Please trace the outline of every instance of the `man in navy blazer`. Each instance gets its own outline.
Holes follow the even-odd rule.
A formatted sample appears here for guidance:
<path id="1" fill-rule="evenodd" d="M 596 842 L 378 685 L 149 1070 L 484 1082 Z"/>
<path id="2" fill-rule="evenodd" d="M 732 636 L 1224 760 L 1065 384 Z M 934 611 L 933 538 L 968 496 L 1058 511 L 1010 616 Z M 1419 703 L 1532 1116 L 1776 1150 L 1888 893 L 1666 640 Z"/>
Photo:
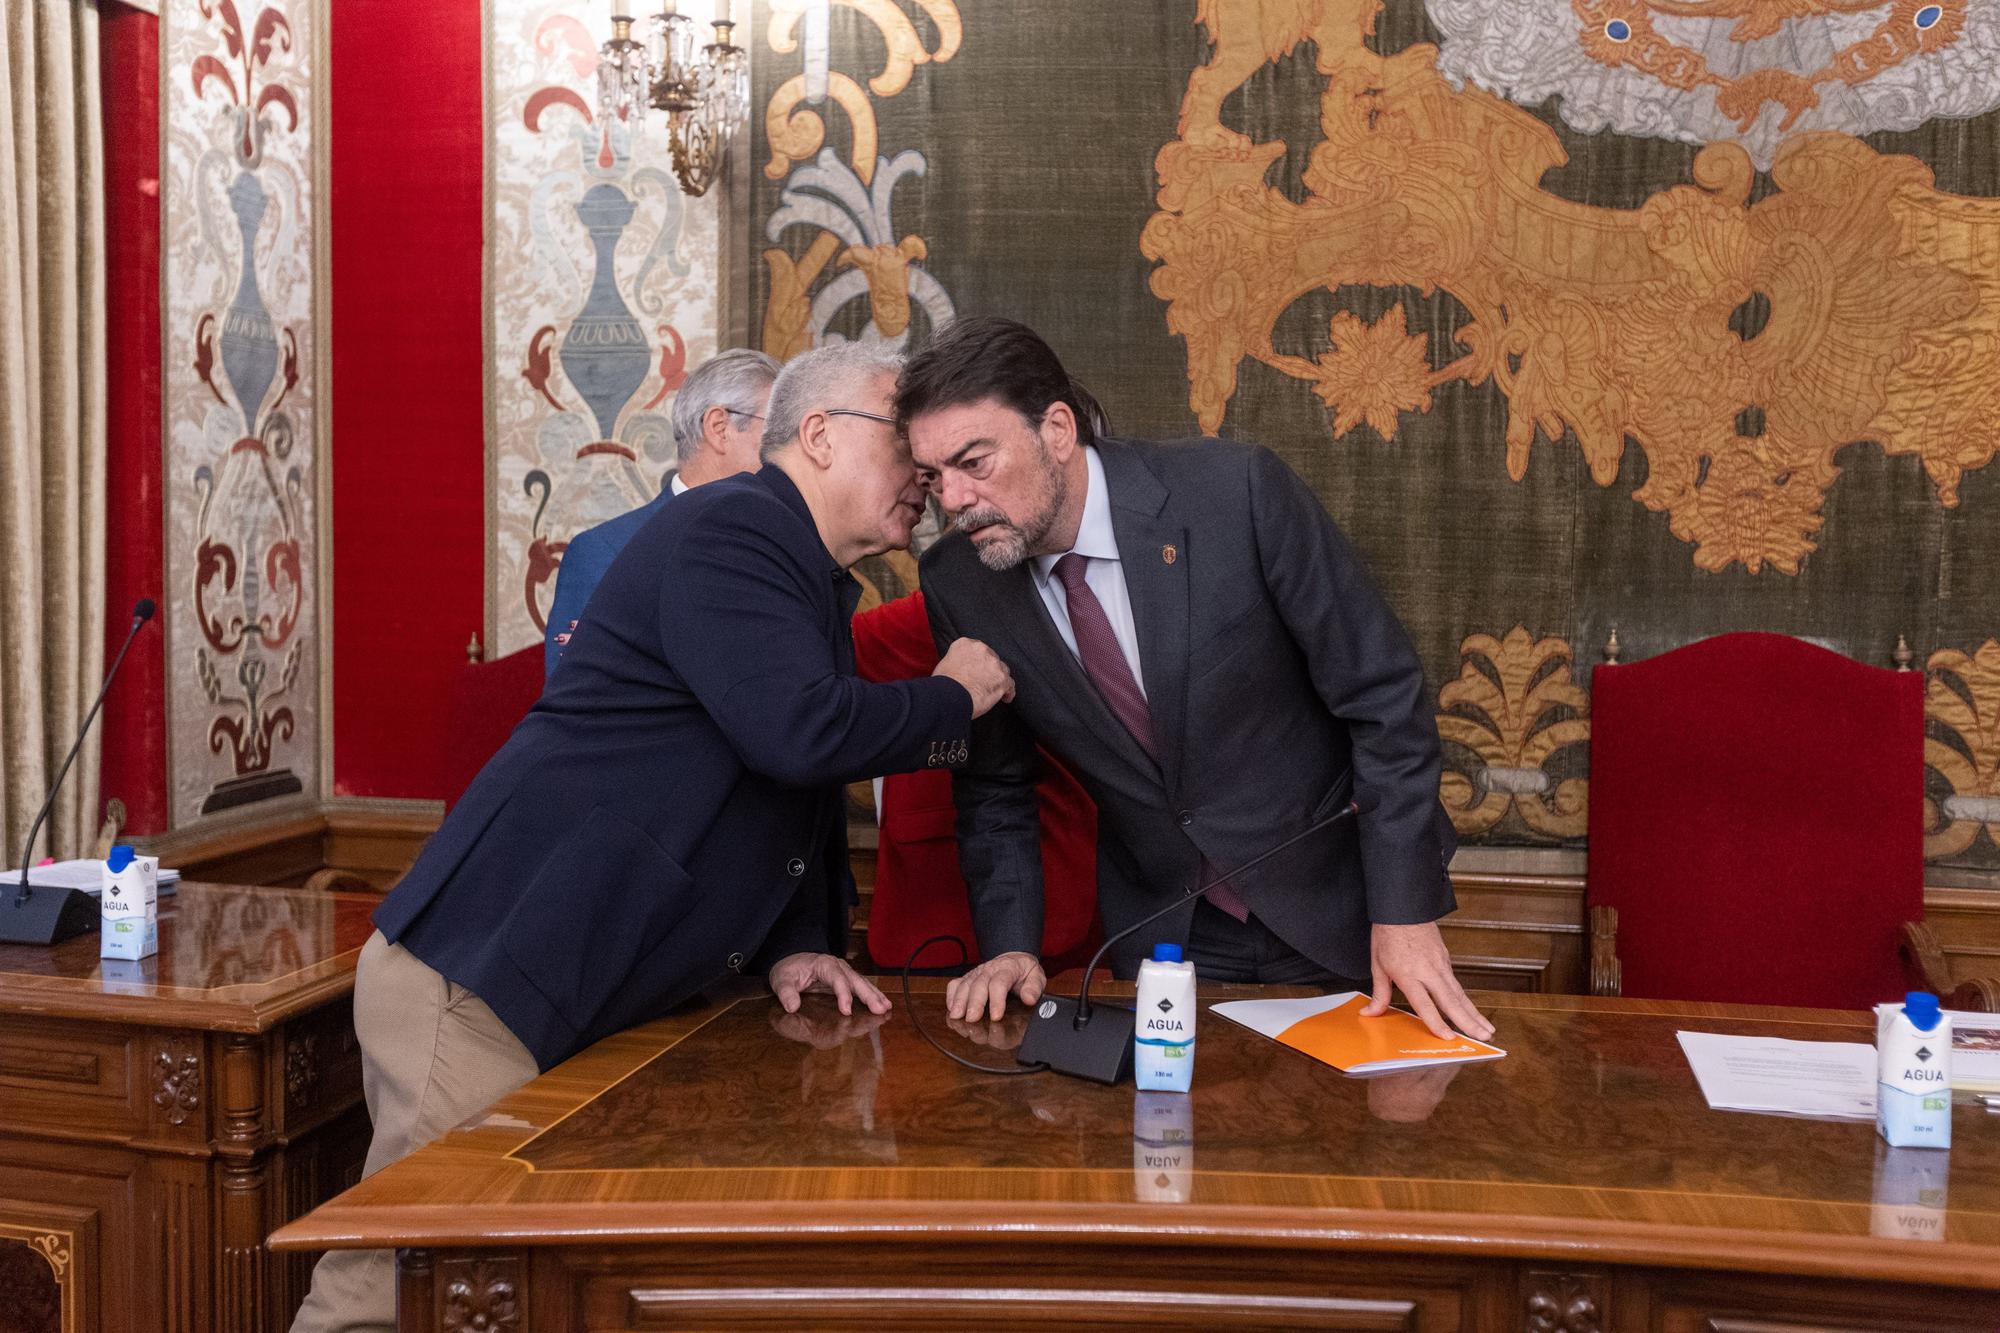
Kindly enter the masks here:
<path id="1" fill-rule="evenodd" d="M 776 360 L 759 351 L 738 348 L 724 351 L 703 362 L 677 390 L 671 416 L 677 452 L 676 468 L 664 477 L 659 495 L 647 503 L 574 535 L 564 549 L 548 617 L 545 644 L 545 677 L 552 673 L 594 590 L 619 552 L 668 499 L 696 486 L 758 468 L 766 403 L 779 368 Z"/>
<path id="2" fill-rule="evenodd" d="M 971 640 L 950 645 L 933 676 L 876 685 L 857 678 L 848 623 L 862 591 L 848 568 L 866 555 L 908 546 L 925 498 L 891 412 L 898 358 L 865 344 L 837 344 L 795 357 L 773 387 L 759 471 L 700 487 L 659 510 L 625 546 L 589 602 L 550 685 L 380 907 L 356 971 L 355 1022 L 374 1133 L 365 1170 L 376 1171 L 596 1040 L 659 1014 L 736 974 L 765 975 L 786 1012 L 797 1012 L 802 991 L 831 991 L 840 1011 L 887 1012 L 889 1001 L 845 964 L 840 867 L 846 862 L 844 784 L 874 775 L 965 763 L 970 722 L 1011 694 L 1011 677 L 990 650 Z M 393 1322 L 393 1270 L 386 1252 L 337 1251 L 322 1261 L 294 1330 L 386 1326 Z"/>

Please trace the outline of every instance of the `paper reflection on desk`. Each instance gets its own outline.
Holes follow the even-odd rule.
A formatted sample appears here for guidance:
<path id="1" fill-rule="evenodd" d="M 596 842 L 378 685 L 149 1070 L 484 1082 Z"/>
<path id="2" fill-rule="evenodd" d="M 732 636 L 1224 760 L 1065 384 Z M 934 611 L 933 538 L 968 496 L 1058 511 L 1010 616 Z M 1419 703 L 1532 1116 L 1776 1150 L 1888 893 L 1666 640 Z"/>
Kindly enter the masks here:
<path id="1" fill-rule="evenodd" d="M 1133 1169 L 1135 1198 L 1141 1202 L 1187 1203 L 1192 1193 L 1194 1140 L 1191 1097 L 1183 1093 L 1136 1091 L 1133 1116 Z"/>
<path id="2" fill-rule="evenodd" d="M 1950 1151 L 1931 1148 L 1894 1147 L 1876 1138 L 1871 1217 L 1871 1233 L 1878 1238 L 1938 1241 L 1944 1240 Z"/>

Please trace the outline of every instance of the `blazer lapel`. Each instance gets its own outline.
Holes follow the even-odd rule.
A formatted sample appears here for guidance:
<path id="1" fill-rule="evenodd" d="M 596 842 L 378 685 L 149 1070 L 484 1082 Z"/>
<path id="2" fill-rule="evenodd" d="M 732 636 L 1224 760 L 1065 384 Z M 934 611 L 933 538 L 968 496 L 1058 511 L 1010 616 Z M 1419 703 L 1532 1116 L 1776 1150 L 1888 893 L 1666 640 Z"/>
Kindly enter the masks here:
<path id="1" fill-rule="evenodd" d="M 1041 676 L 1051 698 L 1068 707 L 1077 720 L 1104 746 L 1145 772 L 1155 771 L 1154 762 L 1110 710 L 1051 620 L 1026 562 L 1004 577 L 1001 594 L 994 599 L 995 608 L 1019 651 L 1013 654 L 1001 651 L 1002 658 L 1014 669 L 1029 668 Z"/>
<path id="2" fill-rule="evenodd" d="M 1136 453 L 1121 441 L 1106 439 L 1097 445 L 1104 468 L 1120 562 L 1133 612 L 1141 670 L 1162 776 L 1169 791 L 1177 787 L 1184 751 L 1189 653 L 1188 539 L 1186 529 L 1165 512 L 1169 492 Z"/>

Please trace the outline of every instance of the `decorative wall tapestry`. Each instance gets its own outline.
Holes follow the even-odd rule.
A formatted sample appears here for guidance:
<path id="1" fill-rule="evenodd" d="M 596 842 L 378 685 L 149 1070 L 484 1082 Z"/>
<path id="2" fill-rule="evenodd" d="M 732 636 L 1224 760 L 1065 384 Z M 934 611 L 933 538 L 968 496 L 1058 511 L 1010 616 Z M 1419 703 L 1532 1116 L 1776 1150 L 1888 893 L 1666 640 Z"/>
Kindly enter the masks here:
<path id="1" fill-rule="evenodd" d="M 316 550 L 313 353 L 312 53 L 320 37 L 311 0 L 166 0 L 162 18 L 165 148 L 163 210 L 170 809 L 175 823 L 270 797 L 317 789 L 318 768 Z"/>
<path id="2" fill-rule="evenodd" d="M 717 191 L 689 200 L 667 170 L 664 117 L 655 111 L 640 127 L 595 118 L 596 52 L 608 22 L 605 6 L 577 0 L 496 0 L 489 8 L 489 474 L 488 655 L 504 654 L 540 641 L 562 551 L 573 534 L 652 500 L 673 468 L 675 453 L 669 417 L 674 392 L 691 369 L 716 350 Z"/>
<path id="3" fill-rule="evenodd" d="M 944 65 L 956 56 L 965 37 L 955 0 L 911 0 L 929 32 L 894 4 L 865 0 L 773 0 L 750 26 L 764 34 L 765 51 L 753 65 L 753 106 L 763 106 L 765 159 L 760 184 L 780 183 L 776 208 L 752 209 L 764 241 L 763 276 L 767 284 L 760 347 L 781 362 L 819 343 L 854 339 L 906 349 L 954 316 L 950 294 L 928 269 L 929 245 L 920 231 L 897 232 L 898 186 L 905 201 L 915 197 L 930 164 L 925 154 L 908 148 L 883 157 L 875 100 L 895 98 L 909 90 L 917 67 Z M 917 554 L 939 535 L 934 519 L 925 520 L 909 553 L 894 552 L 864 561 L 855 569 L 864 586 L 863 610 L 915 590 Z M 883 55 L 843 40 L 835 54 L 835 9 L 844 24 L 867 25 Z M 827 144 L 830 118 L 847 133 L 844 154 Z M 877 59 L 881 67 L 863 84 L 835 64 L 862 73 Z"/>
<path id="4" fill-rule="evenodd" d="M 752 204 L 775 253 L 752 279 L 772 347 L 858 328 L 855 313 L 815 325 L 827 267 L 851 242 L 792 225 L 808 157 L 850 169 L 879 142 L 923 157 L 922 191 L 897 195 L 896 227 L 871 234 L 948 290 L 956 309 L 1021 317 L 1047 335 L 1125 433 L 1164 439 L 1215 432 L 1273 446 L 1310 482 L 1370 564 L 1415 640 L 1437 694 L 1448 759 L 1444 797 L 1466 842 L 1573 843 L 1587 828 L 1588 673 L 1615 634 L 1629 660 L 1732 629 L 1789 632 L 1885 667 L 1902 637 L 1931 672 L 1930 856 L 1949 865 L 2000 869 L 1996 668 L 2000 539 L 2000 18 L 1991 6 L 1899 0 L 1166 0 L 1144 8 L 964 0 L 948 28 L 914 2 L 898 6 L 917 40 L 888 48 L 952 53 L 948 68 L 884 69 L 902 97 L 856 98 L 857 85 L 824 84 L 833 114 L 791 140 L 783 75 L 767 60 L 752 95 L 771 99 L 772 168 Z M 832 6 L 830 69 L 879 68 L 883 43 L 872 23 Z M 783 32 L 801 5 L 771 3 L 759 12 Z"/>

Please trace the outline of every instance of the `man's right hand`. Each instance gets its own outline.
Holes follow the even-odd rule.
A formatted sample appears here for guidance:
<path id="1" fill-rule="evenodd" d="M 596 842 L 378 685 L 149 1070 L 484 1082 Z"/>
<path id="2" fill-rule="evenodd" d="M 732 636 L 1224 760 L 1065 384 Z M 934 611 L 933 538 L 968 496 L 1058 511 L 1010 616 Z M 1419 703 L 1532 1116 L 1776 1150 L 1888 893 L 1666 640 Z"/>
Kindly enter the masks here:
<path id="1" fill-rule="evenodd" d="M 932 674 L 953 679 L 967 690 L 973 702 L 972 716 L 978 718 L 1000 703 L 1014 698 L 1014 683 L 1009 669 L 989 647 L 976 639 L 960 638 L 952 643 Z"/>
<path id="2" fill-rule="evenodd" d="M 1023 952 L 1008 952 L 983 962 L 962 976 L 951 980 L 946 989 L 947 1013 L 954 1020 L 975 1021 L 982 1017 L 997 1021 L 1002 1017 L 1008 994 L 1012 993 L 1025 1005 L 1032 1005 L 1042 996 L 1047 980 L 1043 969 L 1036 957 Z"/>

